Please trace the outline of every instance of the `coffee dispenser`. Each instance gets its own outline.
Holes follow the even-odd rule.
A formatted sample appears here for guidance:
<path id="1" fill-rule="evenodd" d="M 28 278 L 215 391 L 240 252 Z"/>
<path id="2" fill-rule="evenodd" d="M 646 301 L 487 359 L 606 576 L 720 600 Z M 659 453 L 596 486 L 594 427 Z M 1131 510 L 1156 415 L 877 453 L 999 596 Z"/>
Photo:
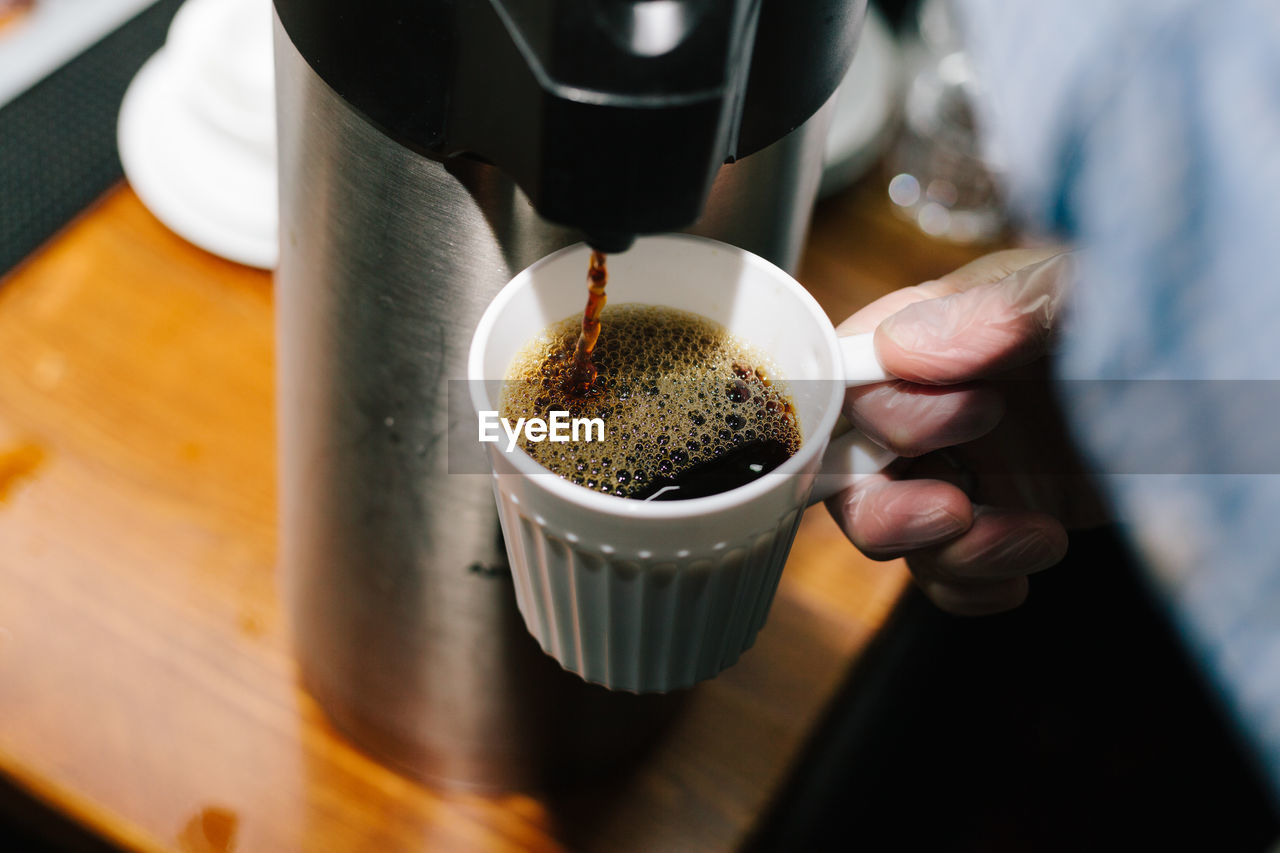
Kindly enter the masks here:
<path id="1" fill-rule="evenodd" d="M 685 229 L 739 245 L 790 269 L 796 265 L 820 173 L 827 103 L 848 67 L 866 0 L 305 0 L 275 0 L 280 169 L 280 259 L 276 281 L 282 572 L 302 682 L 340 728 L 373 754 L 423 778 L 492 787 L 521 787 L 607 756 L 600 744 L 641 743 L 638 734 L 667 707 L 661 698 L 611 694 L 561 671 L 526 635 L 515 608 L 488 477 L 449 473 L 447 438 L 452 420 L 473 417 L 468 405 L 449 405 L 448 380 L 464 378 L 468 340 L 485 305 L 511 276 L 543 255 L 583 238 L 604 252 L 624 251 L 638 234 Z"/>

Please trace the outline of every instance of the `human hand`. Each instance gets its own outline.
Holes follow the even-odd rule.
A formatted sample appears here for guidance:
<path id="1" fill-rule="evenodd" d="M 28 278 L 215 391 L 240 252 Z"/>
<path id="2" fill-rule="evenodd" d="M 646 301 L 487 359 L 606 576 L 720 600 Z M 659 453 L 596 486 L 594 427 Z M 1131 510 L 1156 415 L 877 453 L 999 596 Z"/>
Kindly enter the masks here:
<path id="1" fill-rule="evenodd" d="M 849 390 L 843 411 L 855 427 L 902 458 L 885 470 L 830 498 L 827 506 L 855 546 L 877 560 L 904 557 L 921 589 L 942 609 L 961 614 L 993 613 L 1018 606 L 1027 596 L 1028 575 L 1059 562 L 1067 549 L 1066 527 L 1098 523 L 1106 516 L 1063 431 L 1051 393 L 1046 357 L 1071 274 L 1072 258 L 1060 249 L 1018 249 L 989 254 L 935 281 L 896 291 L 870 304 L 839 325 L 841 335 L 876 330 L 876 350 L 883 366 L 900 380 Z M 997 386 L 986 380 L 1012 377 L 1025 380 Z"/>

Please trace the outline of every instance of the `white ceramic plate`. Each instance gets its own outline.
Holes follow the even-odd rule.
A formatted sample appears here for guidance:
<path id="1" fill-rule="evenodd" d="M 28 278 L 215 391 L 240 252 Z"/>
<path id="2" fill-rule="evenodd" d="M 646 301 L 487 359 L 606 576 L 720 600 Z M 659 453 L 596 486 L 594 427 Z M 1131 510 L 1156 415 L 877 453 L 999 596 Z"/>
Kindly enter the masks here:
<path id="1" fill-rule="evenodd" d="M 144 65 L 126 92 L 119 116 L 118 143 L 126 177 L 144 204 L 168 227 L 192 243 L 222 257 L 262 269 L 274 268 L 277 258 L 277 201 L 275 161 L 258 148 L 219 130 L 193 108 L 183 84 L 185 77 L 164 48 Z"/>

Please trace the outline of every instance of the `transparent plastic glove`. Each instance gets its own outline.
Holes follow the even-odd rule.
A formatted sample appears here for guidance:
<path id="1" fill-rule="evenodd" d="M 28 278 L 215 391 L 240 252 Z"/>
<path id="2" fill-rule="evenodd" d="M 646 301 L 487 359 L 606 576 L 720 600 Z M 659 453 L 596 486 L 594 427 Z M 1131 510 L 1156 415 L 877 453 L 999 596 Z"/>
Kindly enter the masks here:
<path id="1" fill-rule="evenodd" d="M 1072 273 L 1073 256 L 1057 248 L 1003 251 L 985 256 L 937 280 L 891 293 L 854 314 L 838 327 L 841 334 L 876 330 L 877 353 L 884 367 L 901 380 L 849 391 L 844 412 L 853 424 L 878 443 L 905 458 L 828 500 L 828 508 L 854 544 L 871 557 L 889 559 L 904 556 L 922 590 L 943 609 L 964 615 L 996 612 L 1018 606 L 1027 595 L 1027 575 L 1059 562 L 1067 549 L 1066 527 L 1100 522 L 1106 517 L 1082 467 L 1076 465 L 1050 390 L 1046 355 Z"/>

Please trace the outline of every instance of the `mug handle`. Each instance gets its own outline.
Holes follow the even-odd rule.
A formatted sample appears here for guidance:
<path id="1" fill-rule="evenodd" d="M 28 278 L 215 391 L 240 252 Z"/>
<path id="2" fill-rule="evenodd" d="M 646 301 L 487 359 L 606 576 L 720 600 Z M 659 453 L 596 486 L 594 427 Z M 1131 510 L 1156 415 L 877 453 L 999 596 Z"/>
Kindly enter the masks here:
<path id="1" fill-rule="evenodd" d="M 811 506 L 852 485 L 863 477 L 881 471 L 897 457 L 894 453 L 877 445 L 856 429 L 851 429 L 831 439 L 822 461 L 809 502 Z M 843 366 L 845 388 L 856 387 L 888 381 L 894 377 L 881 366 L 875 353 L 873 332 L 842 337 L 838 339 Z"/>

